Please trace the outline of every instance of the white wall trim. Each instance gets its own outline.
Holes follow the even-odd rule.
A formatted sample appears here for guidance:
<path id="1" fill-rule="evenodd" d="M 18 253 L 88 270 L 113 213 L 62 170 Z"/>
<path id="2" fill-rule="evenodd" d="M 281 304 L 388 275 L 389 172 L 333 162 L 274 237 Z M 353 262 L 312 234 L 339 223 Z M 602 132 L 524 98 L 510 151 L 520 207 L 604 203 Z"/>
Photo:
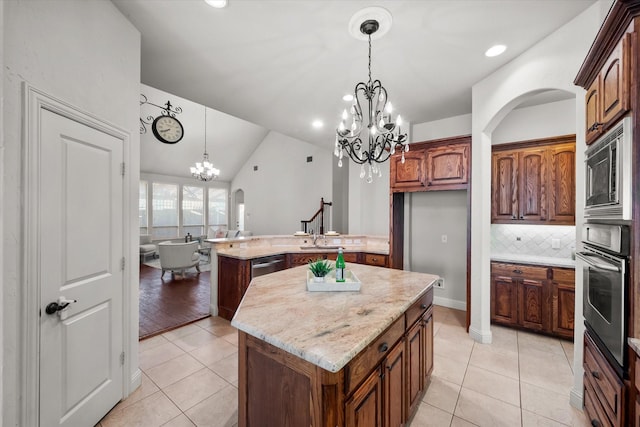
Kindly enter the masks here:
<path id="1" fill-rule="evenodd" d="M 444 297 L 434 296 L 433 301 L 434 305 L 442 306 L 458 310 L 466 311 L 466 301 L 456 300 Z"/>
<path id="2" fill-rule="evenodd" d="M 473 328 L 475 327 L 470 327 L 469 330 L 469 334 L 473 340 L 474 339 L 477 342 L 484 344 L 491 344 L 492 340 L 492 333 L 490 330 L 484 331 Z"/>
<path id="3" fill-rule="evenodd" d="M 583 389 L 575 390 L 577 389 L 572 389 L 570 393 L 570 405 L 578 409 L 582 410 L 584 406 L 583 401 L 584 403 Z"/>
<path id="4" fill-rule="evenodd" d="M 20 426 L 39 426 L 39 360 L 40 356 L 39 341 L 39 314 L 42 303 L 39 299 L 41 284 L 41 279 L 37 267 L 40 263 L 39 239 L 41 234 L 39 227 L 40 212 L 40 166 L 39 149 L 41 142 L 39 134 L 42 110 L 47 110 L 115 137 L 123 141 L 123 162 L 130 165 L 130 134 L 118 127 L 35 88 L 23 81 L 23 134 L 22 142 L 24 150 L 22 183 L 23 183 L 22 233 L 24 244 L 22 250 L 21 268 L 25 282 L 19 299 L 21 308 L 19 331 L 19 340 L 20 358 L 19 374 Z M 137 350 L 137 336 L 133 345 L 131 331 L 131 299 L 132 267 L 138 263 L 127 262 L 123 274 L 123 322 L 122 326 L 123 348 L 127 355 L 123 369 L 123 397 L 128 396 L 132 388 L 141 382 L 141 375 L 130 377 L 131 353 Z M 126 174 L 123 183 L 123 256 L 130 260 L 137 259 L 137 253 L 133 255 L 130 241 L 131 226 L 127 216 L 130 208 L 130 186 L 131 174 Z"/>

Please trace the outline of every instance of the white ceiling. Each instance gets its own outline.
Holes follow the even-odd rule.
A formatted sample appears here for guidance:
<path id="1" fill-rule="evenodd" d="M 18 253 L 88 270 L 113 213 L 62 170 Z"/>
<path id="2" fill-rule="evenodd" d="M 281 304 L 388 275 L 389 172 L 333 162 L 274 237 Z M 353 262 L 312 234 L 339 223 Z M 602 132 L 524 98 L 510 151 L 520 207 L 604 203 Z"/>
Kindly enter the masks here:
<path id="1" fill-rule="evenodd" d="M 142 33 L 142 83 L 146 84 L 284 134 L 329 148 L 333 146 L 335 128 L 344 105 L 343 95 L 352 91 L 356 83 L 367 79 L 367 43 L 353 38 L 348 31 L 349 20 L 356 11 L 372 5 L 385 7 L 393 16 L 393 26 L 383 38 L 373 41 L 372 78 L 382 80 L 396 109 L 410 122 L 419 123 L 470 113 L 472 86 L 592 5 L 595 0 L 448 0 L 444 1 L 428 0 L 343 1 L 333 0 L 230 0 L 227 9 L 213 9 L 202 0 L 112 0 L 118 8 Z M 495 58 L 484 57 L 484 51 L 496 42 L 508 45 L 507 53 Z M 321 130 L 312 129 L 311 122 L 315 119 L 324 119 L 325 127 Z"/>

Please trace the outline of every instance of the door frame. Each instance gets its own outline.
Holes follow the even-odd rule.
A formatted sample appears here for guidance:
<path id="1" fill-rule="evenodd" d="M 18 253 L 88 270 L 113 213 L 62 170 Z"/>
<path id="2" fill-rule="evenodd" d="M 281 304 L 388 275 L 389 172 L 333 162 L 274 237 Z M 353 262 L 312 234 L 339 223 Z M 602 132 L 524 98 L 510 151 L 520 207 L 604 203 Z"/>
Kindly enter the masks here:
<path id="1" fill-rule="evenodd" d="M 128 132 L 95 116 L 23 82 L 23 132 L 22 136 L 23 156 L 23 176 L 22 236 L 23 240 L 21 268 L 25 281 L 19 298 L 21 307 L 18 343 L 19 347 L 19 373 L 20 423 L 25 426 L 39 426 L 39 389 L 40 385 L 39 368 L 40 345 L 39 341 L 40 323 L 40 299 L 41 279 L 37 267 L 40 262 L 39 248 L 37 244 L 40 231 L 38 224 L 41 215 L 39 201 L 40 159 L 38 154 L 41 141 L 39 135 L 42 110 L 47 110 L 122 140 L 123 144 L 123 161 L 125 165 L 130 165 L 131 138 Z M 131 222 L 128 213 L 131 208 L 131 193 L 130 186 L 131 174 L 126 172 L 123 181 L 123 241 L 122 253 L 125 260 L 123 273 L 122 296 L 123 323 L 122 340 L 122 347 L 126 355 L 123 367 L 123 384 L 122 397 L 127 397 L 135 384 L 139 384 L 141 375 L 138 368 L 134 379 L 128 377 L 131 370 L 132 351 L 137 351 L 137 347 L 132 345 L 131 322 L 131 277 L 132 265 Z"/>

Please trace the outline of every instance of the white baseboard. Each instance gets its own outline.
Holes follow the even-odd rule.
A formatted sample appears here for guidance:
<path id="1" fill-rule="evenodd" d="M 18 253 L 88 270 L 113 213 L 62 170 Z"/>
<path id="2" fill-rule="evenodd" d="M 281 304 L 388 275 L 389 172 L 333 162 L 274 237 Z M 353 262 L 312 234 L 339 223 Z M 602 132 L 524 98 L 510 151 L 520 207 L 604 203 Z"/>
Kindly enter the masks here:
<path id="1" fill-rule="evenodd" d="M 215 306 L 211 304 L 210 305 L 210 312 L 211 316 L 218 316 L 218 309 L 217 305 Z"/>
<path id="2" fill-rule="evenodd" d="M 458 310 L 466 311 L 466 301 L 462 301 L 450 299 L 444 297 L 434 296 L 433 300 L 433 304 L 446 307 Z"/>
<path id="3" fill-rule="evenodd" d="M 130 379 L 129 389 L 129 395 L 130 395 L 141 385 L 142 375 L 142 371 L 138 368 L 133 374 Z M 125 398 L 129 396 L 124 396 Z"/>
<path id="4" fill-rule="evenodd" d="M 577 389 L 572 389 L 570 393 L 570 405 L 578 409 L 582 410 L 583 408 L 583 389 L 575 390 Z"/>
<path id="5" fill-rule="evenodd" d="M 469 335 L 477 342 L 484 344 L 490 344 L 492 341 L 492 334 L 490 330 L 486 331 L 481 331 L 474 328 L 470 326 L 469 331 Z"/>

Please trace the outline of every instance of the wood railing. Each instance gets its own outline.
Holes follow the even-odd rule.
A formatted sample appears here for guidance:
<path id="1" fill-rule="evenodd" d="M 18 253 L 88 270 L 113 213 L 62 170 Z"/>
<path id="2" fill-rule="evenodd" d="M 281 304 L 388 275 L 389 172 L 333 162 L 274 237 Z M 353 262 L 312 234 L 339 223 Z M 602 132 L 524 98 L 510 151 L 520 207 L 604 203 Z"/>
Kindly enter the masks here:
<path id="1" fill-rule="evenodd" d="M 306 233 L 317 234 L 321 234 L 321 235 L 325 233 L 325 206 L 332 206 L 332 202 L 324 202 L 324 198 L 321 198 L 320 207 L 316 213 L 308 220 L 301 220 L 301 230 Z"/>

